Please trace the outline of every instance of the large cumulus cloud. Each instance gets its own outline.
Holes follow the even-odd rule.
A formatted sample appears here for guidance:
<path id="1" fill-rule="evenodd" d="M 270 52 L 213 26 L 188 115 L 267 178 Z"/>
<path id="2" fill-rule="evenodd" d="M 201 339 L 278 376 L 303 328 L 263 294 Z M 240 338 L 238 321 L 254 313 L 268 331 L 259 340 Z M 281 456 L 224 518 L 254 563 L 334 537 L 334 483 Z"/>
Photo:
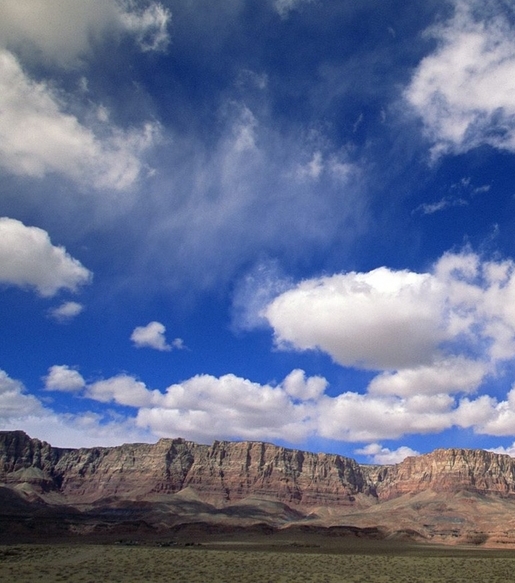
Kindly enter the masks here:
<path id="1" fill-rule="evenodd" d="M 511 261 L 482 261 L 477 254 L 467 250 L 461 253 L 446 253 L 429 272 L 394 271 L 384 267 L 365 273 L 350 272 L 306 280 L 275 298 L 262 312 L 273 329 L 278 347 L 300 350 L 318 349 L 328 353 L 340 365 L 385 371 L 372 385 L 375 391 L 401 395 L 410 392 L 437 393 L 439 388 L 450 390 L 473 390 L 498 361 L 513 359 L 515 355 L 515 264 Z"/>

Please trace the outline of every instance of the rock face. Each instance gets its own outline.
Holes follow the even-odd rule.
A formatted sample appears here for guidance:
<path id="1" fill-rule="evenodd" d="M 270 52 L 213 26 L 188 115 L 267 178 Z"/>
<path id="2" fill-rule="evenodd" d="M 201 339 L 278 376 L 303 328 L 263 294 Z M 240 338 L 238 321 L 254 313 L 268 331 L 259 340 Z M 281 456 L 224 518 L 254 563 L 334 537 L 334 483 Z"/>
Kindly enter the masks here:
<path id="1" fill-rule="evenodd" d="M 210 447 L 181 439 L 161 439 L 157 444 L 127 444 L 112 448 L 61 449 L 31 438 L 21 431 L 0 432 L 0 482 L 9 487 L 31 486 L 41 493 L 59 493 L 67 503 L 90 503 L 111 498 L 139 499 L 176 493 L 190 487 L 205 501 L 220 505 L 231 503 L 250 497 L 276 500 L 294 507 L 330 507 L 353 506 L 357 497 L 375 502 L 387 501 L 404 495 L 430 491 L 444 493 L 467 492 L 515 497 L 515 460 L 509 456 L 479 450 L 441 449 L 425 455 L 406 458 L 402 463 L 390 466 L 361 466 L 354 460 L 337 455 L 309 453 L 259 442 L 214 442 Z"/>
<path id="2" fill-rule="evenodd" d="M 182 524 L 204 524 L 211 528 L 246 528 L 259 525 L 269 528 L 324 528 L 344 526 L 362 534 L 377 528 L 386 536 L 446 543 L 484 544 L 515 547 L 515 458 L 479 450 L 441 449 L 425 455 L 406 458 L 402 463 L 386 466 L 368 466 L 338 455 L 315 454 L 259 442 L 233 442 L 217 441 L 208 446 L 181 439 L 162 439 L 156 444 L 126 444 L 118 447 L 73 449 L 55 448 L 20 431 L 0 432 L 0 540 L 11 542 L 15 536 L 36 537 L 53 535 L 61 537 L 105 532 L 114 537 L 125 532 L 166 533 Z"/>
<path id="3" fill-rule="evenodd" d="M 482 450 L 458 449 L 438 449 L 429 454 L 407 458 L 398 465 L 378 469 L 375 480 L 377 496 L 381 500 L 387 500 L 407 494 L 415 494 L 429 490 L 440 493 L 455 493 L 461 491 L 470 492 L 483 495 L 488 494 L 495 494 L 505 497 L 515 497 L 515 460 L 509 456 L 496 454 Z"/>
<path id="4" fill-rule="evenodd" d="M 128 444 L 112 448 L 68 449 L 54 448 L 19 431 L 11 432 L 0 432 L 0 482 L 12 486 L 26 483 L 40 487 L 42 492 L 58 492 L 70 503 L 89 503 L 113 497 L 136 499 L 151 495 L 173 494 L 191 486 L 204 500 L 217 504 L 239 501 L 250 496 L 276 499 L 287 504 L 307 506 L 352 504 L 357 494 L 374 495 L 373 488 L 366 479 L 361 468 L 354 460 L 336 455 L 314 454 L 258 442 L 214 442 L 210 447 L 181 439 L 162 439 L 156 444 Z"/>

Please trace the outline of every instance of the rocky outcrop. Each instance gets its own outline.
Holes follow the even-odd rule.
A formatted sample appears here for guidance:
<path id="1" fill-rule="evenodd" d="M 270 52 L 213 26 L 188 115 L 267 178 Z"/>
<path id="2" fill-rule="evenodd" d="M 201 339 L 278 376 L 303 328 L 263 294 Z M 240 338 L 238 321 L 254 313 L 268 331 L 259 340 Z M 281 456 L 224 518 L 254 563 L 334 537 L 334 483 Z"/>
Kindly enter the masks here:
<path id="1" fill-rule="evenodd" d="M 349 458 L 336 455 L 310 453 L 259 442 L 236 442 L 216 441 L 210 447 L 182 439 L 161 439 L 157 444 L 129 444 L 108 448 L 68 449 L 57 448 L 28 436 L 22 431 L 0 432 L 0 485 L 12 488 L 30 490 L 42 496 L 53 494 L 64 502 L 72 504 L 87 504 L 114 499 L 139 500 L 165 497 L 190 488 L 204 501 L 221 507 L 250 497 L 273 500 L 307 510 L 316 507 L 348 507 L 385 501 L 426 491 L 445 493 L 468 492 L 515 498 L 515 460 L 509 456 L 478 450 L 450 449 L 405 459 L 402 463 L 389 466 L 364 466 Z"/>

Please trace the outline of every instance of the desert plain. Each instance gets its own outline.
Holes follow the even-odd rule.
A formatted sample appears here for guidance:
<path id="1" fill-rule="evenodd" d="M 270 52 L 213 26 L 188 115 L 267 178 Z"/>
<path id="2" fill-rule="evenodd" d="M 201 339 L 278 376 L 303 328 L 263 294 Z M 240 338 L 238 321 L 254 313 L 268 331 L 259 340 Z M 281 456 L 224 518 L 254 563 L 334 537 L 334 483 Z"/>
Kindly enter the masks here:
<path id="1" fill-rule="evenodd" d="M 313 536 L 294 538 L 254 535 L 239 537 L 207 537 L 200 542 L 187 538 L 181 541 L 123 540 L 102 543 L 96 542 L 58 542 L 50 544 L 17 544 L 0 546 L 0 581 L 12 583 L 50 583 L 63 582 L 86 583 L 235 583 L 474 583 L 504 583 L 515 581 L 515 551 L 416 544 L 393 541 L 373 541 L 354 538 L 332 539 L 322 536 Z"/>

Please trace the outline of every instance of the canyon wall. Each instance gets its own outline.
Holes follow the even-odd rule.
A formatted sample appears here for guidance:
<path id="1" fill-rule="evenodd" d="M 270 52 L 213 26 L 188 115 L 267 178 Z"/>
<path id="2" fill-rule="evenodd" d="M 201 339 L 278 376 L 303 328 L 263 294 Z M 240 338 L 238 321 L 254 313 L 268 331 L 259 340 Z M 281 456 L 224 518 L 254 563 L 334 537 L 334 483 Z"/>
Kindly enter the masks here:
<path id="1" fill-rule="evenodd" d="M 335 455 L 316 454 L 278 447 L 268 443 L 254 442 L 214 442 L 210 447 L 181 439 L 162 439 L 156 444 L 129 444 L 107 448 L 68 449 L 54 448 L 48 444 L 29 437 L 21 431 L 0 433 L 0 482 L 12 486 L 25 483 L 41 488 L 42 492 L 59 492 L 70 502 L 91 502 L 112 497 L 140 498 L 147 496 L 175 493 L 187 487 L 193 488 L 204 500 L 215 503 L 234 502 L 250 496 L 274 498 L 288 504 L 317 505 L 334 505 L 352 504 L 355 495 L 363 492 L 372 494 L 359 465 L 354 460 Z"/>
<path id="2" fill-rule="evenodd" d="M 515 459 L 507 455 L 501 455 L 482 450 L 462 449 L 439 449 L 424 455 L 409 457 L 399 464 L 379 469 L 375 480 L 377 494 L 382 501 L 408 494 L 414 494 L 427 490 L 443 493 L 465 491 L 481 494 L 496 494 L 507 497 L 515 496 Z"/>
<path id="3" fill-rule="evenodd" d="M 116 498 L 138 500 L 176 493 L 188 487 L 194 490 L 202 500 L 221 506 L 251 497 L 273 499 L 289 505 L 306 508 L 324 506 L 351 506 L 365 500 L 374 503 L 428 490 L 445 493 L 464 491 L 508 497 L 515 496 L 515 460 L 509 456 L 478 450 L 453 449 L 437 450 L 429 454 L 407 458 L 401 463 L 389 466 L 360 466 L 355 460 L 337 455 L 310 453 L 259 442 L 235 442 L 217 441 L 208 446 L 181 439 L 161 439 L 157 444 L 127 444 L 117 447 L 73 449 L 56 448 L 40 440 L 31 438 L 21 431 L 0 432 L 0 484 L 11 488 L 31 490 L 42 496 L 51 495 L 65 503 L 89 503 Z"/>

